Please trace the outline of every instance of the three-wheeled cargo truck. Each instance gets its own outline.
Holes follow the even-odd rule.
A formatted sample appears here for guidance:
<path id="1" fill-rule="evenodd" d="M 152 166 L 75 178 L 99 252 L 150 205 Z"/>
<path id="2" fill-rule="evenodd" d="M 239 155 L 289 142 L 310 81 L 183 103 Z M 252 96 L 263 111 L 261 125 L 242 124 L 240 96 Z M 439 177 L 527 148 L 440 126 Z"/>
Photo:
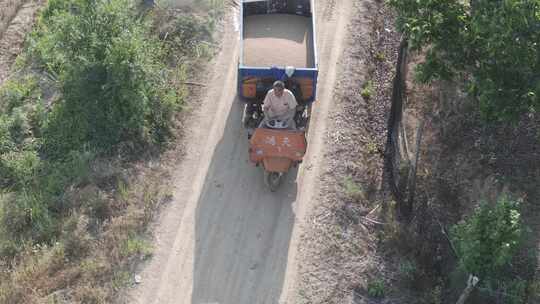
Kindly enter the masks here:
<path id="1" fill-rule="evenodd" d="M 265 179 L 271 190 L 275 191 L 285 173 L 300 162 L 305 153 L 307 145 L 305 134 L 308 126 L 312 103 L 315 102 L 318 70 L 315 29 L 315 18 L 313 0 L 242 0 L 240 8 L 240 55 L 238 69 L 238 96 L 245 102 L 242 117 L 242 123 L 247 130 L 250 141 L 250 159 L 257 165 L 262 165 L 265 171 Z M 295 130 L 275 128 L 270 125 L 261 126 L 264 116 L 262 105 L 264 98 L 276 80 L 281 80 L 294 95 L 298 104 L 294 118 Z"/>

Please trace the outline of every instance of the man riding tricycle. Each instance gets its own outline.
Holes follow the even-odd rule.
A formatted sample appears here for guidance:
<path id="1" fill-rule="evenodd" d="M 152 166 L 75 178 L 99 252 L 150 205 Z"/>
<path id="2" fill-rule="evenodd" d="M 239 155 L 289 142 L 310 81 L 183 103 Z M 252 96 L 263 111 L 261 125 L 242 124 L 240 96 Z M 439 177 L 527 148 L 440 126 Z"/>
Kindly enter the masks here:
<path id="1" fill-rule="evenodd" d="M 307 146 L 305 135 L 309 119 L 309 112 L 316 99 L 318 70 L 317 47 L 314 0 L 239 0 L 239 34 L 240 44 L 237 80 L 239 99 L 245 102 L 242 123 L 248 130 L 250 158 L 252 162 L 263 167 L 265 171 L 265 180 L 272 191 L 276 190 L 288 170 L 302 161 Z"/>
<path id="2" fill-rule="evenodd" d="M 268 92 L 262 104 L 258 104 L 259 111 L 254 112 L 251 118 L 244 116 L 244 125 L 248 128 L 248 132 L 250 140 L 249 153 L 250 151 L 250 159 L 256 166 L 263 165 L 265 181 L 271 191 L 276 191 L 285 175 L 291 167 L 295 167 L 301 162 L 306 151 L 307 144 L 305 136 L 305 129 L 307 121 L 307 112 L 297 110 L 304 110 L 303 106 L 299 108 L 293 93 L 285 87 L 284 81 L 276 81 Z M 255 128 L 250 128 L 250 124 Z"/>

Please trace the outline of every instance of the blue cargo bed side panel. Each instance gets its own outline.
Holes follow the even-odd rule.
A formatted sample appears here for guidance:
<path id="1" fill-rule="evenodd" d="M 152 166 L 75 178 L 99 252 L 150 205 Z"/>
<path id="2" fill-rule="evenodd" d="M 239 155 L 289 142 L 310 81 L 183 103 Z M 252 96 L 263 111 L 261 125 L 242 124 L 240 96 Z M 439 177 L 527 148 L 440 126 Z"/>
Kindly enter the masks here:
<path id="1" fill-rule="evenodd" d="M 260 67 L 253 67 L 239 66 L 238 73 L 238 92 L 242 92 L 242 83 L 244 79 L 253 77 L 254 78 L 272 78 L 278 80 L 285 80 L 286 77 L 284 68 L 274 67 L 270 68 Z M 305 77 L 313 79 L 313 88 L 312 97 L 305 102 L 312 103 L 316 98 L 316 93 L 318 70 L 316 69 L 303 69 L 296 69 L 294 73 L 290 78 L 299 77 Z"/>

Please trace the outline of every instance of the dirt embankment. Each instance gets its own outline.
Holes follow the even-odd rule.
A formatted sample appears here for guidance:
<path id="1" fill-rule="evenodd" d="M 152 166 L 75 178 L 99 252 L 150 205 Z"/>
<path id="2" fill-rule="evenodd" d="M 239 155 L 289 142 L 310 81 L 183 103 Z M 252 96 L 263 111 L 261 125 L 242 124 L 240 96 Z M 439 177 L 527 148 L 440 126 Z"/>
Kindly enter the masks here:
<path id="1" fill-rule="evenodd" d="M 322 177 L 321 194 L 308 218 L 300 249 L 301 260 L 306 261 L 300 265 L 299 295 L 297 303 L 370 303 L 370 290 L 375 282 L 386 285 L 393 280 L 393 266 L 386 263 L 378 247 L 378 233 L 382 226 L 378 218 L 385 208 L 382 188 L 383 152 L 386 139 L 386 127 L 390 96 L 399 36 L 394 27 L 392 15 L 377 1 L 362 1 L 356 3 L 352 12 L 353 18 L 349 26 L 350 30 L 341 64 L 340 78 L 337 82 L 330 117 L 331 124 L 325 138 L 328 146 L 324 156 L 326 168 Z M 400 295 L 389 295 L 387 303 L 404 303 Z M 328 14 L 325 18 L 329 19 L 339 17 Z"/>
<path id="2" fill-rule="evenodd" d="M 44 0 L 32 0 L 26 1 L 20 0 L 16 1 L 10 0 L 0 1 L 0 85 L 8 78 L 13 64 L 16 58 L 21 52 L 26 34 L 30 31 L 33 25 L 38 9 L 44 4 Z"/>

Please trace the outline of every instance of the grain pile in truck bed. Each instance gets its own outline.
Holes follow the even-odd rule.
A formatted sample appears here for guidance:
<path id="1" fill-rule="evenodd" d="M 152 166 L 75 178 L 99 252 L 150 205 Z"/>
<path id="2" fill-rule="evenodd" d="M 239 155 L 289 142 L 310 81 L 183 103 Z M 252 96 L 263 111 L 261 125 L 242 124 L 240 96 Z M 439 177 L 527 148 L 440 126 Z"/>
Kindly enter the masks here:
<path id="1" fill-rule="evenodd" d="M 301 16 L 282 14 L 269 14 L 265 15 L 255 15 L 249 16 L 244 19 L 244 29 L 243 64 L 247 66 L 262 66 L 266 67 L 273 66 L 293 66 L 297 68 L 313 68 L 314 64 L 312 23 L 310 18 Z"/>

